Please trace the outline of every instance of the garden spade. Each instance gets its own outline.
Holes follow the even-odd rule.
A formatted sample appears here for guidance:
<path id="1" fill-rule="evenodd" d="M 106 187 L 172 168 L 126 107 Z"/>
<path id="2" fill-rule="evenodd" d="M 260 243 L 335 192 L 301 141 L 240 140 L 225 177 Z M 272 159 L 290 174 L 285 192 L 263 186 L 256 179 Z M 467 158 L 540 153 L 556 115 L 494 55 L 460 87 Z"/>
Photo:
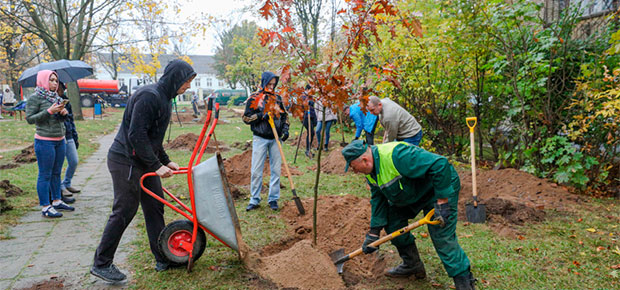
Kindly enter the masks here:
<path id="1" fill-rule="evenodd" d="M 475 152 L 474 133 L 474 129 L 477 123 L 477 117 L 466 117 L 466 123 L 470 130 L 470 136 L 471 158 L 472 179 L 473 199 L 473 203 L 466 203 L 466 214 L 468 222 L 477 223 L 484 223 L 486 219 L 486 206 L 479 203 L 477 195 L 476 172 Z M 469 123 L 473 121 L 473 125 Z"/>
<path id="2" fill-rule="evenodd" d="M 270 113 L 268 121 L 271 127 L 277 144 L 281 155 L 282 161 L 284 165 L 291 188 L 293 196 L 293 199 L 295 203 L 300 215 L 305 215 L 305 210 L 302 203 L 300 199 L 297 195 L 289 168 L 281 145 L 279 140 L 279 136 L 276 129 L 274 123 L 273 118 Z"/>
<path id="3" fill-rule="evenodd" d="M 435 211 L 432 208 L 426 215 L 425 217 L 417 221 L 416 222 L 391 233 L 370 244 L 371 247 L 376 247 L 399 236 L 412 230 L 425 224 L 436 225 L 442 222 L 439 220 L 432 220 Z M 336 266 L 339 274 L 343 274 L 343 266 L 345 262 L 363 253 L 362 247 L 351 253 L 344 255 L 344 249 L 342 248 L 330 253 L 330 257 Z"/>

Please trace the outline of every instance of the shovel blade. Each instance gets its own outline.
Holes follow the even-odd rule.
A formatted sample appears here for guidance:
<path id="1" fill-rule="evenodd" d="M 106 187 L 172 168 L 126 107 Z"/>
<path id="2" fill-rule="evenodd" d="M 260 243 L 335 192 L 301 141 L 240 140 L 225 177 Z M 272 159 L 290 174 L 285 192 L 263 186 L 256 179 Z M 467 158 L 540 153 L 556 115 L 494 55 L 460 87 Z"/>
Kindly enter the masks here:
<path id="1" fill-rule="evenodd" d="M 330 253 L 329 255 L 332 260 L 337 268 L 339 274 L 341 274 L 343 273 L 343 269 L 344 261 L 340 261 L 344 256 L 345 258 L 344 249 L 345 248 L 341 248 L 337 250 Z"/>
<path id="2" fill-rule="evenodd" d="M 469 203 L 467 204 L 466 205 L 466 212 L 467 220 L 472 223 L 484 223 L 486 220 L 486 206 L 483 204 L 478 203 L 476 207 L 473 203 Z"/>

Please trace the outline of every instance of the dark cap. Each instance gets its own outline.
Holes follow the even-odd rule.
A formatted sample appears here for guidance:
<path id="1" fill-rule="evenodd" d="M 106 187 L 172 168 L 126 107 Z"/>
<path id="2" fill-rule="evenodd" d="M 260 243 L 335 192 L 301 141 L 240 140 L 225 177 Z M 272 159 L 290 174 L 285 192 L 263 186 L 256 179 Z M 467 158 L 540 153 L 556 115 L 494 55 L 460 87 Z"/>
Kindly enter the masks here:
<path id="1" fill-rule="evenodd" d="M 359 140 L 355 140 L 349 144 L 345 147 L 343 148 L 341 152 L 346 162 L 345 171 L 346 172 L 347 172 L 351 161 L 352 161 L 358 158 L 365 153 L 368 147 L 368 145 L 363 141 Z"/>

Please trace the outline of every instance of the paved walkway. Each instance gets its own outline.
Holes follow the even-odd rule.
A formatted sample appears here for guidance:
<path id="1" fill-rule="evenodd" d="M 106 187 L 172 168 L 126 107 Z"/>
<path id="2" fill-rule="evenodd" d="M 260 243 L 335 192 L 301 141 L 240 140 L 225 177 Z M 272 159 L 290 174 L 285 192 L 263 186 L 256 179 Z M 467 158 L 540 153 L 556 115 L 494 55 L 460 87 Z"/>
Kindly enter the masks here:
<path id="1" fill-rule="evenodd" d="M 63 212 L 64 216 L 59 219 L 48 219 L 41 216 L 39 207 L 25 215 L 17 226 L 11 229 L 12 240 L 0 240 L 0 289 L 15 289 L 26 288 L 51 279 L 63 279 L 66 289 L 92 289 L 121 288 L 127 285 L 110 285 L 90 275 L 89 270 L 92 264 L 93 256 L 111 209 L 113 198 L 112 181 L 106 165 L 106 155 L 116 133 L 101 137 L 99 150 L 78 166 L 73 182 L 74 186 L 81 188 L 82 192 L 76 195 L 75 212 Z M 124 235 L 115 258 L 115 264 L 124 270 L 128 269 L 126 259 L 130 249 L 129 243 L 136 235 L 135 227 L 132 223 Z"/>

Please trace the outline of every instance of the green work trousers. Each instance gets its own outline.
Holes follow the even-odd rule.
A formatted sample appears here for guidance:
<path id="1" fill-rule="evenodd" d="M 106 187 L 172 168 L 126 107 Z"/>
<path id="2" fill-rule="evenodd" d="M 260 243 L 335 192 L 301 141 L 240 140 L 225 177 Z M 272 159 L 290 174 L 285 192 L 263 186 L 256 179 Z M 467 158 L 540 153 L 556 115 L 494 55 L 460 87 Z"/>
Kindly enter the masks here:
<path id="1" fill-rule="evenodd" d="M 449 198 L 449 202 L 452 212 L 447 221 L 445 227 L 441 227 L 438 225 L 427 225 L 435 249 L 444 266 L 447 273 L 451 278 L 461 274 L 470 268 L 470 262 L 467 256 L 458 243 L 456 235 L 457 215 L 457 207 L 458 195 Z M 436 198 L 422 203 L 402 207 L 390 206 L 388 210 L 388 224 L 385 228 L 386 233 L 391 233 L 399 229 L 408 225 L 408 220 L 414 218 L 423 210 L 425 215 L 434 208 L 434 203 L 436 203 Z M 397 247 L 401 247 L 410 245 L 416 242 L 413 235 L 409 233 L 395 238 L 391 242 Z"/>

